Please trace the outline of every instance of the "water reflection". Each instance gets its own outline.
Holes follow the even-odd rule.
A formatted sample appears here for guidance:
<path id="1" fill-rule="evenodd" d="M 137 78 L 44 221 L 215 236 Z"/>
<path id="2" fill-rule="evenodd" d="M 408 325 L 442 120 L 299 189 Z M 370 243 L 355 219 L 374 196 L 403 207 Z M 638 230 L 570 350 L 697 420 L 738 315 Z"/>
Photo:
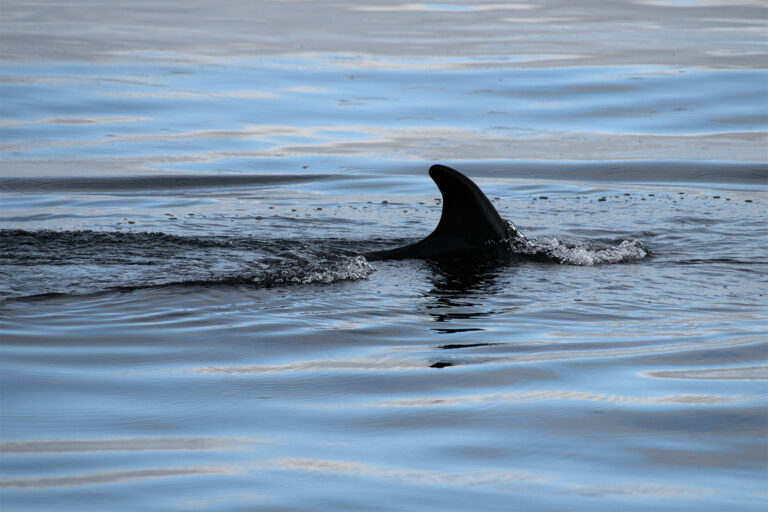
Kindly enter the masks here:
<path id="1" fill-rule="evenodd" d="M 486 297 L 499 289 L 498 278 L 501 272 L 508 273 L 517 259 L 512 253 L 499 253 L 465 256 L 442 260 L 431 260 L 426 263 L 432 272 L 432 287 L 426 296 L 429 300 L 425 306 L 433 320 L 442 324 L 491 316 L 498 312 L 493 309 L 489 309 Z M 453 333 L 485 330 L 475 326 L 442 326 L 430 329 L 440 333 Z"/>
<path id="2" fill-rule="evenodd" d="M 13 479 L 0 480 L 0 488 L 13 488 L 17 489 L 61 487 L 73 487 L 120 483 L 137 480 L 164 478 L 175 478 L 188 476 L 197 477 L 204 475 L 231 474 L 236 471 L 228 467 L 220 466 L 199 466 L 194 467 L 144 468 L 69 475 L 41 477 L 29 477 Z"/>
<path id="3" fill-rule="evenodd" d="M 217 437 L 150 437 L 146 438 L 81 439 L 49 439 L 26 441 L 0 441 L 0 454 L 49 454 L 72 453 L 116 452 L 122 451 L 209 450 L 242 449 L 244 445 L 257 443 L 261 444 L 271 442 L 253 438 Z"/>

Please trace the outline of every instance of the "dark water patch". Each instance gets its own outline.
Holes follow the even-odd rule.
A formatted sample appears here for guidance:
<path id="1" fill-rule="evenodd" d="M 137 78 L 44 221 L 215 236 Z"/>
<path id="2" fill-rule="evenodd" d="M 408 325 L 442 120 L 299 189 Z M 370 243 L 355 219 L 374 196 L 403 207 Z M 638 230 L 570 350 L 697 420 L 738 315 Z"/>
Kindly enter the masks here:
<path id="1" fill-rule="evenodd" d="M 768 265 L 768 261 L 756 260 L 746 260 L 735 258 L 690 258 L 692 259 L 680 260 L 674 263 L 682 265 L 708 265 L 715 264 L 738 265 L 757 266 Z"/>
<path id="2" fill-rule="evenodd" d="M 445 334 L 467 333 L 472 332 L 478 332 L 484 330 L 480 328 L 434 328 L 433 331 Z"/>
<path id="3" fill-rule="evenodd" d="M 281 174 L 236 174 L 195 175 L 191 174 L 166 175 L 107 176 L 61 177 L 42 177 L 32 178 L 12 177 L 0 179 L 0 190 L 7 192 L 118 192 L 205 189 L 248 187 L 259 188 L 310 182 L 332 179 L 335 175 L 323 174 L 303 174 L 299 175 Z"/>
<path id="4" fill-rule="evenodd" d="M 744 445 L 744 443 L 730 441 L 727 445 L 727 450 L 721 449 L 706 449 L 689 447 L 688 449 L 650 448 L 636 448 L 637 453 L 643 457 L 647 462 L 666 467 L 689 468 L 723 468 L 731 470 L 765 470 L 765 462 L 768 458 L 768 445 L 759 446 L 755 444 Z"/>
<path id="5" fill-rule="evenodd" d="M 96 251 L 105 246 L 118 246 L 125 248 L 130 246 L 145 247 L 157 246 L 174 247 L 216 247 L 229 248 L 236 244 L 243 248 L 254 248 L 247 243 L 247 239 L 236 239 L 228 237 L 186 237 L 160 232 L 133 232 L 82 230 L 71 231 L 61 230 L 44 230 L 2 229 L 0 233 L 1 248 L 7 252 L 6 256 L 25 247 L 42 252 L 55 252 L 59 249 L 68 249 L 62 252 L 61 256 L 66 257 L 72 249 L 79 248 Z"/>
<path id="6" fill-rule="evenodd" d="M 290 284 L 332 283 L 341 280 L 365 278 L 373 270 L 363 258 L 351 256 L 351 244 L 322 241 L 268 240 L 246 237 L 209 236 L 189 237 L 156 232 L 53 231 L 0 230 L 0 273 L 4 278 L 3 295 L 19 296 L 64 293 L 88 293 L 100 290 L 115 289 L 126 291 L 159 286 L 217 286 L 244 285 L 266 287 Z"/>
<path id="7" fill-rule="evenodd" d="M 461 170 L 474 178 L 550 180 L 557 181 L 578 181 L 612 183 L 673 183 L 711 185 L 717 184 L 734 185 L 760 185 L 768 182 L 768 164 L 761 162 L 745 162 L 693 160 L 573 161 L 544 161 L 540 160 L 522 161 L 509 160 L 485 161 L 461 160 Z M 384 167 L 376 172 L 408 172 L 416 175 L 423 174 L 423 166 L 404 163 L 390 168 Z"/>
<path id="8" fill-rule="evenodd" d="M 459 344 L 447 344 L 438 346 L 437 348 L 445 350 L 449 350 L 467 348 L 480 347 L 487 346 L 498 345 L 498 343 L 461 343 Z"/>

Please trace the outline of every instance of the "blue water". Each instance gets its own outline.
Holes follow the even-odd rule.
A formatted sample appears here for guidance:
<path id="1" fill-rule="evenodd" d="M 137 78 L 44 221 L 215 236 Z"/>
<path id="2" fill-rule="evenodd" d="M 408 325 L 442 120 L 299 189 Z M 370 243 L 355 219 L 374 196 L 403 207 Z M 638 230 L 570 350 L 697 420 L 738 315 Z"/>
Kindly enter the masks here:
<path id="1" fill-rule="evenodd" d="M 4 66 L 2 137 L 8 171 L 21 173 L 29 160 L 80 160 L 88 156 L 79 171 L 95 173 L 93 160 L 113 159 L 118 167 L 128 158 L 134 172 L 143 168 L 217 172 L 231 172 L 315 169 L 321 165 L 367 168 L 372 160 L 516 160 L 537 159 L 580 160 L 673 159 L 754 161 L 765 154 L 763 145 L 752 141 L 768 127 L 765 91 L 768 75 L 765 70 L 711 70 L 616 66 L 540 69 L 504 69 L 454 70 L 451 61 L 404 62 L 390 58 L 368 68 L 366 59 L 323 56 L 312 59 L 243 59 L 221 66 L 192 63 L 161 63 L 87 65 L 47 63 Z M 711 157 L 706 146 L 728 136 L 745 141 L 719 150 Z M 690 140 L 672 142 L 675 136 L 696 141 L 693 155 Z M 653 147 L 651 155 L 641 146 L 645 142 Z M 613 139 L 613 147 L 601 147 Z"/>
<path id="2" fill-rule="evenodd" d="M 416 4 L 284 2 L 194 2 L 182 9 L 143 1 L 44 4 L 5 1 L 0 22 L 0 366 L 0 504 L 3 510 L 764 510 L 768 461 L 766 392 L 768 155 L 765 148 L 768 101 L 763 4 L 702 2 L 618 2 L 592 7 L 565 2 Z M 367 261 L 361 253 L 405 245 L 428 235 L 441 216 L 440 194 L 426 171 L 435 162 L 454 166 L 478 182 L 500 213 L 554 258 Z"/>

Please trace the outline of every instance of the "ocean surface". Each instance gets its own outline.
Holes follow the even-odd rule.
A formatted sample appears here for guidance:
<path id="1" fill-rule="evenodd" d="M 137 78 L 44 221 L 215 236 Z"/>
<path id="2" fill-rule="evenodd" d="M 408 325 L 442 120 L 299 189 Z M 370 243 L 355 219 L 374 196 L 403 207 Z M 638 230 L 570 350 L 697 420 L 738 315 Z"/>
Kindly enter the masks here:
<path id="1" fill-rule="evenodd" d="M 768 216 L 768 6 L 764 1 L 462 2 L 457 3 L 204 1 L 178 3 L 3 0 L 0 11 L 0 507 L 4 511 L 238 510 L 259 511 L 594 511 L 763 511 L 768 505 Z M 449 164 L 474 179 L 506 219 L 551 256 L 475 255 L 443 261 L 368 261 L 362 253 L 406 245 L 429 234 L 441 216 L 441 195 L 426 172 L 433 163 Z"/>

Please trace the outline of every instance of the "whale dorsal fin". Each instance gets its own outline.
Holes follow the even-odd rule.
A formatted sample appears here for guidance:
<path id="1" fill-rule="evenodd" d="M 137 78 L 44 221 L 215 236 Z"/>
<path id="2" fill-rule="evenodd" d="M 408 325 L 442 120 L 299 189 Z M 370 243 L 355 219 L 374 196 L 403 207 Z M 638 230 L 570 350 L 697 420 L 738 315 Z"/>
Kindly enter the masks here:
<path id="1" fill-rule="evenodd" d="M 480 246 L 487 243 L 502 240 L 507 237 L 507 226 L 494 207 L 485 195 L 475 183 L 458 171 L 449 167 L 441 165 L 433 165 L 429 171 L 430 176 L 440 189 L 443 199 L 441 218 L 436 228 L 428 238 L 458 240 L 471 247 Z"/>
<path id="2" fill-rule="evenodd" d="M 490 243 L 502 241 L 510 236 L 507 225 L 488 199 L 475 183 L 458 171 L 444 165 L 433 165 L 428 172 L 440 190 L 443 198 L 441 217 L 437 227 L 428 237 L 411 245 L 391 250 L 374 252 L 366 255 L 375 259 L 400 258 L 427 258 L 482 248 Z"/>

